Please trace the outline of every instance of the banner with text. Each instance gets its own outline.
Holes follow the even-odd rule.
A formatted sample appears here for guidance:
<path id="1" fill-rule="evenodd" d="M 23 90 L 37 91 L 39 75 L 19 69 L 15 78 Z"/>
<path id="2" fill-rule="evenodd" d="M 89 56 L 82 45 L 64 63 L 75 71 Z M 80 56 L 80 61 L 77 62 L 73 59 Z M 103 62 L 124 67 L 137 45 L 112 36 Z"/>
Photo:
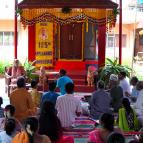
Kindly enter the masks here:
<path id="1" fill-rule="evenodd" d="M 53 23 L 49 22 L 40 22 L 42 23 L 37 23 L 36 26 L 36 66 L 41 67 L 39 66 L 44 66 L 49 67 L 53 66 Z"/>

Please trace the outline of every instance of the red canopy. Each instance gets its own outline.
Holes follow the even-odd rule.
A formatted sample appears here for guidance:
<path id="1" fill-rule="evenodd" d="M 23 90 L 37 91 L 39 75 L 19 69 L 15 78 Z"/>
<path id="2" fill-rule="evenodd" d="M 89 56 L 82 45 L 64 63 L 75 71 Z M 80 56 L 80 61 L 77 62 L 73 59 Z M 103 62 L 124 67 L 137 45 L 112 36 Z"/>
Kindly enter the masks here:
<path id="1" fill-rule="evenodd" d="M 24 8 L 61 8 L 65 7 L 78 8 L 93 8 L 110 9 L 117 8 L 118 6 L 118 5 L 110 0 L 23 0 L 22 2 L 18 4 L 18 7 L 23 9 Z"/>

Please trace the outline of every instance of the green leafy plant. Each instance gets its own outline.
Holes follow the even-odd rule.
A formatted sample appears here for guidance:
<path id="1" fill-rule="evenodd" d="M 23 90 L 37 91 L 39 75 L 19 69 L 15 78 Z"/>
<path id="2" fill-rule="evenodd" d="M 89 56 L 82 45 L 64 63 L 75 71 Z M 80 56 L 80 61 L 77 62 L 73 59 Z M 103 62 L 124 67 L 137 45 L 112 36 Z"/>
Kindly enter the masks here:
<path id="1" fill-rule="evenodd" d="M 22 9 L 17 8 L 16 11 L 17 16 L 21 15 L 22 13 Z"/>
<path id="2" fill-rule="evenodd" d="M 101 69 L 100 68 L 99 73 L 100 79 L 105 81 L 105 85 L 106 84 L 109 82 L 109 78 L 111 74 L 117 74 L 118 75 L 121 71 L 125 71 L 128 77 L 129 77 L 132 70 L 131 68 L 125 65 L 120 65 L 118 62 L 118 58 L 116 58 L 116 59 L 112 61 L 112 60 L 108 58 L 107 57 L 105 66 Z"/>
<path id="3" fill-rule="evenodd" d="M 114 8 L 113 11 L 113 13 L 115 17 L 120 14 L 120 9 L 118 8 Z"/>
<path id="4" fill-rule="evenodd" d="M 37 60 L 33 61 L 29 61 L 26 59 L 23 66 L 24 66 L 24 68 L 26 72 L 26 77 L 28 81 L 31 81 L 33 71 L 34 73 L 36 69 L 36 67 L 34 65 L 36 61 Z"/>
<path id="5" fill-rule="evenodd" d="M 0 65 L 0 74 L 4 74 L 5 72 L 5 68 L 11 65 L 10 64 L 9 62 L 2 62 L 1 60 Z"/>

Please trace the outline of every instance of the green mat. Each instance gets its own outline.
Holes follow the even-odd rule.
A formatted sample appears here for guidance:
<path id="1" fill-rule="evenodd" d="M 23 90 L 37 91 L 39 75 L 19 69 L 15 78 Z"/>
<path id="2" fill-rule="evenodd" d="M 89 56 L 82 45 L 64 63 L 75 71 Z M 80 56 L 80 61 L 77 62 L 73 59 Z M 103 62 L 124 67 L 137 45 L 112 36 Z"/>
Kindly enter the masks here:
<path id="1" fill-rule="evenodd" d="M 74 141 L 74 143 L 87 143 L 87 138 L 75 138 Z"/>

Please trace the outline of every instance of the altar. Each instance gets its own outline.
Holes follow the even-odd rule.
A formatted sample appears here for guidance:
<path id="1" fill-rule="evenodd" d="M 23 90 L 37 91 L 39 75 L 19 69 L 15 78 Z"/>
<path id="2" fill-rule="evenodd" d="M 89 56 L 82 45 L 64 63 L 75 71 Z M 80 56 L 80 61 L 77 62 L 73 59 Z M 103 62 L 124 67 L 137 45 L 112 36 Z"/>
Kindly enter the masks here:
<path id="1" fill-rule="evenodd" d="M 58 1 L 58 0 L 51 1 L 51 0 L 24 0 L 18 4 L 18 7 L 21 21 L 24 27 L 28 26 L 28 60 L 31 61 L 37 60 L 36 65 L 37 67 L 44 66 L 48 69 L 58 70 L 62 68 L 68 71 L 73 70 L 77 70 L 86 71 L 89 65 L 95 66 L 97 69 L 104 66 L 105 62 L 106 33 L 108 31 L 115 25 L 116 19 L 117 4 L 109 0 L 95 0 L 97 1 L 89 0 L 67 0 L 69 1 L 62 0 Z"/>

